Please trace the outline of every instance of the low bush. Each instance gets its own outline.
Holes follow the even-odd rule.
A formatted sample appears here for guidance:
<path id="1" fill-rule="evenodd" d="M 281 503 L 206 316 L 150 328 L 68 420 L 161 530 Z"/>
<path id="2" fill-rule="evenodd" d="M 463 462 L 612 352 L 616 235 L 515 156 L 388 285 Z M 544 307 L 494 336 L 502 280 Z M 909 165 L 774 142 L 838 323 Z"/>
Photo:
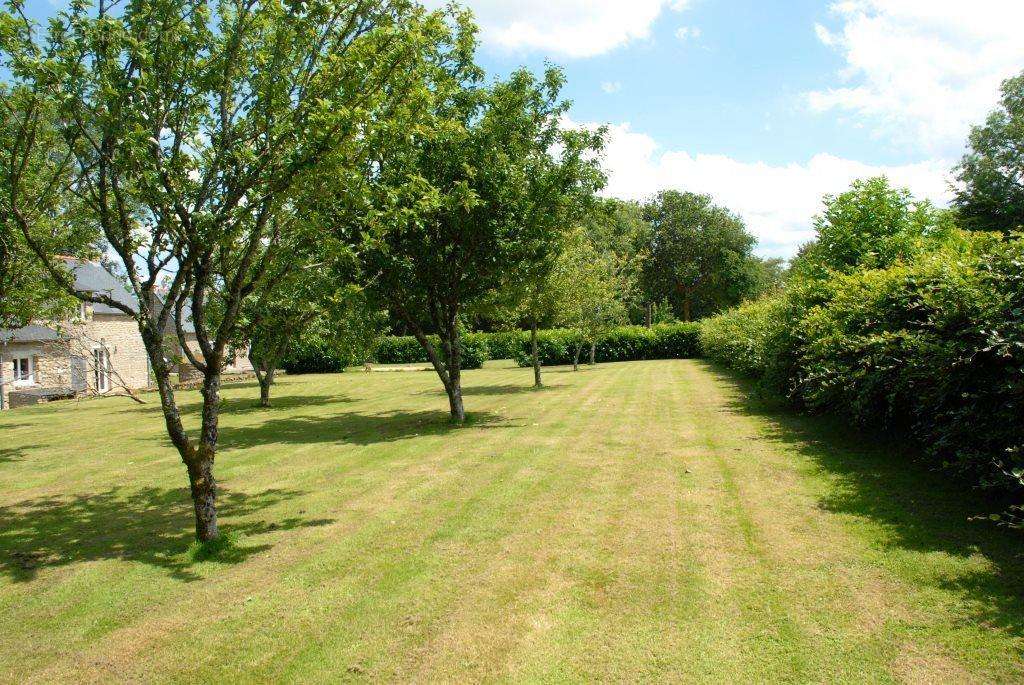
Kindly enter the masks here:
<path id="1" fill-rule="evenodd" d="M 486 342 L 488 349 L 488 359 L 514 359 L 524 340 L 528 340 L 529 332 L 516 330 L 491 333 L 476 333 L 466 336 L 471 338 L 478 337 Z"/>

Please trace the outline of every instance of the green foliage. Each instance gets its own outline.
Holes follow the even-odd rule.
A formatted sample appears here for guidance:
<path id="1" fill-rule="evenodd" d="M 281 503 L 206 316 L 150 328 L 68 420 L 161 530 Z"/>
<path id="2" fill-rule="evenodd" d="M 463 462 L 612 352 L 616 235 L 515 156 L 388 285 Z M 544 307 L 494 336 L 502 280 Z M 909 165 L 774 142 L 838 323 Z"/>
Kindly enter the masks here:
<path id="1" fill-rule="evenodd" d="M 279 364 L 288 374 L 325 373 L 341 373 L 347 368 L 362 363 L 366 358 L 355 355 L 346 348 L 319 336 L 303 336 L 298 340 L 293 342 L 286 355 Z"/>
<path id="2" fill-rule="evenodd" d="M 824 197 L 825 211 L 814 219 L 818 237 L 815 242 L 805 247 L 797 261 L 796 271 L 806 276 L 823 277 L 832 272 L 846 273 L 861 268 L 883 268 L 909 257 L 919 249 L 924 238 L 938 229 L 939 215 L 927 201 L 915 202 L 906 188 L 893 188 L 884 176 L 854 182 L 850 189 L 838 195 Z"/>
<path id="3" fill-rule="evenodd" d="M 784 336 L 787 323 L 785 312 L 788 303 L 785 295 L 781 294 L 745 303 L 739 307 L 700 322 L 700 345 L 704 356 L 734 369 L 747 376 L 760 378 L 768 375 L 768 369 L 775 364 L 775 356 L 779 349 L 779 339 Z"/>
<path id="4" fill-rule="evenodd" d="M 429 361 L 426 351 L 414 336 L 389 336 L 381 339 L 378 344 L 373 356 L 373 361 L 382 364 L 404 364 L 425 363 Z M 487 340 L 483 334 L 466 334 L 461 337 L 462 357 L 461 369 L 479 369 L 488 358 L 488 349 Z M 436 347 L 441 344 L 436 336 L 428 336 L 428 340 Z"/>
<path id="5" fill-rule="evenodd" d="M 650 302 L 668 298 L 676 307 L 677 313 L 685 320 L 702 317 L 738 303 L 749 293 L 748 263 L 755 240 L 739 217 L 730 211 L 714 204 L 709 196 L 675 191 L 663 191 L 643 207 L 643 218 L 651 224 L 643 269 L 643 282 Z"/>
<path id="6" fill-rule="evenodd" d="M 1019 239 L 997 242 L 983 234 L 965 252 L 959 245 L 929 253 L 910 263 L 883 270 L 868 270 L 837 279 L 829 302 L 811 311 L 797 326 L 797 336 L 805 341 L 800 356 L 800 372 L 793 389 L 813 409 L 847 411 L 856 422 L 903 431 L 915 437 L 937 460 L 954 462 L 988 480 L 1020 485 L 1019 469 L 1024 468 L 1024 428 L 1019 420 L 1024 404 L 1024 243 Z"/>
<path id="7" fill-rule="evenodd" d="M 679 323 L 654 326 L 650 328 L 638 326 L 622 326 L 605 331 L 596 338 L 596 362 L 613 362 L 658 359 L 676 359 L 699 357 L 699 325 L 692 323 Z M 562 329 L 539 331 L 538 338 L 538 357 L 543 365 L 563 365 L 572 363 L 577 345 L 586 349 L 587 341 L 575 331 Z M 514 358 L 521 367 L 531 365 L 529 337 L 524 337 Z"/>
<path id="8" fill-rule="evenodd" d="M 969 150 L 956 170 L 958 183 L 954 201 L 962 225 L 968 229 L 1007 232 L 1024 230 L 1024 103 L 1024 74 L 1003 82 L 1000 106 L 992 112 L 984 124 L 973 129 L 969 141 Z"/>
<path id="9" fill-rule="evenodd" d="M 792 284 L 783 295 L 751 303 L 702 323 L 701 340 L 704 355 L 767 383 L 809 409 L 843 414 L 855 422 L 909 437 L 937 463 L 965 470 L 984 483 L 1014 488 L 1024 487 L 1024 425 L 1019 421 L 1024 401 L 1024 238 L 999 239 L 997 235 L 955 233 L 944 243 L 886 268 L 865 268 L 823 279 L 805 279 Z"/>
<path id="10" fill-rule="evenodd" d="M 517 330 L 515 331 L 504 331 L 492 333 L 478 333 L 468 334 L 467 339 L 480 338 L 486 341 L 489 359 L 513 359 L 521 347 L 528 338 L 527 332 Z"/>

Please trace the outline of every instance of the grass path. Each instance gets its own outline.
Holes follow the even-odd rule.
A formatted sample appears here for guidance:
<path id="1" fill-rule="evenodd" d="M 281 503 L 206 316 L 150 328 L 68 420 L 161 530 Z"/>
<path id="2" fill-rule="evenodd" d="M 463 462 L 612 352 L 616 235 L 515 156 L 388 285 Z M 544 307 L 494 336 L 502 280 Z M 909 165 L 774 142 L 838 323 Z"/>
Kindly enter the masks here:
<path id="1" fill-rule="evenodd" d="M 966 520 L 987 505 L 841 426 L 759 406 L 737 382 L 700 361 L 663 361 L 548 370 L 546 390 L 529 391 L 530 372 L 499 363 L 466 374 L 469 427 L 450 429 L 436 377 L 426 372 L 282 378 L 273 409 L 255 409 L 251 385 L 228 389 L 219 464 L 223 526 L 242 534 L 241 549 L 228 561 L 192 563 L 186 554 L 192 526 L 182 467 L 163 435 L 159 410 L 113 399 L 47 406 L 0 415 L 0 682 L 405 681 L 924 682 L 1020 682 L 1024 677 L 1024 560 L 1019 537 Z"/>

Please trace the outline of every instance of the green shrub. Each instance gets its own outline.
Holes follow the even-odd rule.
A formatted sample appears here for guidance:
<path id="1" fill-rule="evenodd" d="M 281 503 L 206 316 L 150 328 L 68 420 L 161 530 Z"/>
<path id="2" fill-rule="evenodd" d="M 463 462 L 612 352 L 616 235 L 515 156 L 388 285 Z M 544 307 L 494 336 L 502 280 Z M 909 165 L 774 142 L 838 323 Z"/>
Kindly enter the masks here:
<path id="1" fill-rule="evenodd" d="M 785 294 L 779 294 L 744 304 L 734 309 L 704 320 L 700 324 L 700 345 L 703 356 L 734 369 L 748 377 L 763 378 L 767 376 L 771 367 L 778 362 L 774 357 L 779 351 L 778 341 L 785 333 L 785 328 L 789 323 L 785 316 L 789 303 Z"/>
<path id="2" fill-rule="evenodd" d="M 1024 464 L 1024 326 L 1024 241 L 995 242 L 979 236 L 967 252 L 960 245 L 928 253 L 910 263 L 883 270 L 864 271 L 835 279 L 832 299 L 809 312 L 799 324 L 798 334 L 805 342 L 799 354 L 799 375 L 794 380 L 794 391 L 810 408 L 847 413 L 854 421 L 912 436 L 935 460 L 979 474 L 985 483 L 1021 484 L 1020 471 Z"/>
<path id="3" fill-rule="evenodd" d="M 613 362 L 658 359 L 693 358 L 699 355 L 699 326 L 694 323 L 660 324 L 651 328 L 637 326 L 624 326 L 611 329 L 600 336 L 596 342 L 596 362 Z M 555 329 L 538 332 L 538 357 L 541 364 L 546 366 L 572 364 L 577 343 L 582 343 L 581 358 L 589 356 L 589 346 L 574 332 L 561 329 Z M 531 351 L 529 335 L 525 334 L 513 358 L 521 366 L 531 366 Z"/>
<path id="4" fill-rule="evenodd" d="M 488 346 L 488 359 L 514 359 L 524 340 L 529 338 L 528 332 L 522 331 L 502 331 L 504 332 L 470 334 L 472 336 L 478 336 L 485 340 Z"/>
<path id="5" fill-rule="evenodd" d="M 295 343 L 281 363 L 281 367 L 290 374 L 341 373 L 348 367 L 361 363 L 361 360 L 321 340 L 315 339 Z"/>
<path id="6" fill-rule="evenodd" d="M 373 360 L 380 364 L 409 364 L 430 362 L 427 354 L 420 343 L 412 336 L 393 336 L 382 338 L 378 344 Z M 467 334 L 462 337 L 462 369 L 479 369 L 488 358 L 487 341 L 478 334 Z M 439 339 L 433 335 L 427 337 L 440 354 L 441 350 Z"/>
<path id="7" fill-rule="evenodd" d="M 986 483 L 1017 489 L 1024 487 L 1024 347 L 1024 239 L 1001 240 L 997 235 L 956 233 L 905 262 L 882 269 L 864 269 L 791 283 L 784 295 L 748 304 L 701 323 L 701 343 L 705 356 L 759 379 L 808 409 L 831 412 L 910 440 L 938 464 L 957 467 Z"/>

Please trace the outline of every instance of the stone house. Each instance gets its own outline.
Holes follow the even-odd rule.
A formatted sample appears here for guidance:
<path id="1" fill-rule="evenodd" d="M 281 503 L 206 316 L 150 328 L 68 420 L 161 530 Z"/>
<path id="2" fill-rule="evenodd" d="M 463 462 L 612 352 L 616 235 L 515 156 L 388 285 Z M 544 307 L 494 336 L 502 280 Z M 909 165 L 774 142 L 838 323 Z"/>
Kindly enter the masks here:
<path id="1" fill-rule="evenodd" d="M 77 311 L 67 321 L 33 324 L 17 330 L 0 330 L 0 409 L 63 397 L 70 397 L 86 393 L 104 394 L 144 388 L 150 385 L 150 363 L 135 321 L 119 310 L 104 304 L 79 303 Z M 74 277 L 76 288 L 83 292 L 104 293 L 133 309 L 137 307 L 136 301 L 117 280 L 98 263 L 68 259 L 67 264 Z"/>

